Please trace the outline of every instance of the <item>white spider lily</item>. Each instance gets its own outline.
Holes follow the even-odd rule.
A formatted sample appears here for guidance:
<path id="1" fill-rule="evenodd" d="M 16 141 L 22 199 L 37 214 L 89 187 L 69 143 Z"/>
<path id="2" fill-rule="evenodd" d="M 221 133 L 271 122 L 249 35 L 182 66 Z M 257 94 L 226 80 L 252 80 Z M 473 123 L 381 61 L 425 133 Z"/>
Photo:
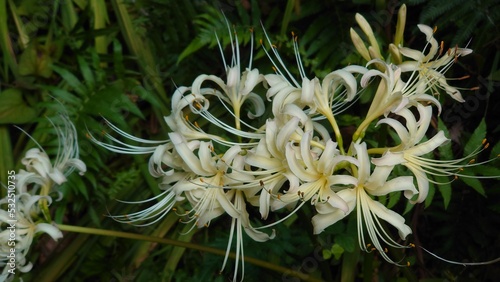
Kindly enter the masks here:
<path id="1" fill-rule="evenodd" d="M 452 176 L 475 177 L 480 178 L 481 176 L 469 176 L 460 173 L 464 168 L 483 164 L 492 160 L 479 163 L 468 162 L 483 149 L 479 148 L 467 156 L 462 158 L 451 160 L 436 160 L 426 156 L 440 146 L 450 141 L 441 130 L 430 139 L 424 142 L 421 142 L 424 137 L 429 125 L 432 114 L 432 110 L 430 106 L 425 107 L 421 105 L 418 107 L 420 119 L 417 121 L 411 112 L 406 108 L 397 113 L 406 119 L 406 127 L 400 122 L 394 119 L 388 118 L 380 120 L 379 123 L 385 123 L 392 127 L 396 132 L 401 140 L 401 144 L 393 148 L 389 148 L 382 157 L 372 159 L 373 163 L 378 166 L 384 166 L 392 168 L 396 165 L 402 165 L 408 168 L 414 175 L 417 181 L 419 193 L 418 197 L 414 202 L 423 202 L 427 196 L 429 187 L 429 182 L 440 184 L 426 175 L 443 176 L 447 177 Z M 490 178 L 487 176 L 482 176 L 484 178 Z"/>
<path id="2" fill-rule="evenodd" d="M 378 196 L 386 195 L 392 192 L 404 191 L 407 197 L 411 197 L 415 194 L 418 193 L 414 186 L 412 177 L 408 176 L 402 176 L 386 181 L 391 169 L 384 167 L 376 167 L 370 176 L 370 159 L 367 152 L 366 143 L 353 145 L 357 156 L 357 177 L 344 175 L 345 183 L 349 183 L 355 188 L 348 188 L 337 192 L 337 196 L 341 198 L 345 202 L 348 209 L 347 211 L 340 209 L 329 204 L 315 205 L 318 212 L 312 219 L 315 234 L 321 233 L 327 227 L 339 221 L 349 214 L 356 206 L 358 232 L 358 236 L 360 248 L 365 251 L 373 251 L 365 238 L 365 229 L 375 250 L 378 250 L 386 261 L 397 264 L 388 257 L 382 243 L 388 246 L 399 248 L 406 247 L 396 242 L 384 229 L 380 221 L 382 219 L 397 229 L 401 238 L 405 239 L 407 235 L 412 232 L 409 226 L 404 224 L 405 220 L 402 216 L 395 212 L 388 209 L 369 195 Z"/>
<path id="3" fill-rule="evenodd" d="M 4 267 L 3 271 L 0 278 L 4 278 L 8 275 L 7 270 L 11 268 L 6 265 L 8 261 L 7 255 L 9 255 L 13 247 L 16 252 L 16 267 L 21 272 L 29 272 L 32 267 L 32 263 L 27 261 L 26 257 L 31 247 L 35 236 L 44 233 L 48 234 L 52 239 L 57 240 L 63 237 L 62 232 L 54 225 L 46 223 L 40 221 L 41 215 L 41 211 L 38 205 L 39 201 L 43 199 L 50 204 L 52 200 L 49 196 L 34 196 L 27 193 L 23 193 L 15 195 L 16 209 L 14 218 L 7 210 L 0 209 L 0 224 L 2 227 L 0 234 L 0 267 Z M 7 197 L 0 200 L 0 205 L 11 203 Z M 13 239 L 11 235 L 12 230 L 15 230 L 15 238 Z"/>
<path id="4" fill-rule="evenodd" d="M 49 120 L 53 125 L 57 133 L 59 145 L 56 159 L 52 162 L 48 155 L 41 147 L 29 149 L 21 161 L 26 168 L 27 174 L 23 172 L 21 175 L 31 179 L 28 181 L 21 178 L 19 181 L 26 184 L 30 182 L 36 183 L 41 185 L 52 186 L 51 182 L 60 185 L 67 181 L 67 176 L 77 169 L 82 176 L 86 171 L 86 165 L 79 158 L 79 152 L 76 129 L 67 116 L 61 115 L 61 118 L 64 124 L 63 128 L 55 125 Z M 26 185 L 20 186 L 22 192 L 26 192 Z"/>
<path id="5" fill-rule="evenodd" d="M 456 47 L 445 52 L 443 52 L 443 45 L 439 46 L 438 42 L 433 36 L 435 31 L 430 27 L 425 25 L 419 24 L 418 27 L 421 32 L 425 34 L 427 42 L 427 44 L 423 51 L 419 51 L 404 47 L 399 48 L 400 53 L 406 57 L 413 59 L 415 61 L 405 61 L 399 65 L 403 72 L 417 72 L 420 79 L 433 90 L 434 94 L 440 94 L 435 88 L 441 88 L 454 99 L 460 102 L 464 102 L 465 101 L 457 88 L 448 85 L 444 74 L 460 56 L 465 56 L 473 52 L 472 50 L 467 48 L 460 48 Z M 423 54 L 428 45 L 430 46 L 427 54 Z"/>
<path id="6" fill-rule="evenodd" d="M 246 205 L 243 192 L 240 190 L 233 189 L 228 192 L 230 198 L 233 198 L 234 206 L 240 213 L 240 216 L 232 218 L 231 229 L 225 256 L 221 272 L 224 270 L 232 244 L 234 234 L 236 233 L 236 253 L 234 274 L 232 282 L 237 280 L 240 261 L 239 259 L 241 255 L 241 266 L 242 272 L 240 281 L 243 281 L 244 277 L 244 258 L 243 235 L 243 229 L 247 235 L 257 242 L 264 242 L 274 238 L 275 237 L 275 233 L 274 229 L 270 235 L 257 230 L 251 226 L 248 213 L 246 209 Z"/>
<path id="7" fill-rule="evenodd" d="M 111 130 L 128 139 L 134 142 L 145 144 L 150 144 L 150 146 L 139 146 L 131 145 L 117 139 L 107 132 L 103 130 L 102 135 L 118 145 L 110 144 L 103 142 L 99 140 L 93 135 L 89 131 L 86 136 L 93 142 L 102 147 L 108 150 L 116 153 L 127 154 L 149 154 L 154 153 L 157 148 L 158 144 L 164 144 L 170 142 L 167 140 L 149 140 L 136 137 L 120 129 L 116 126 L 104 118 L 103 119 Z"/>
<path id="8" fill-rule="evenodd" d="M 289 181 L 292 187 L 299 185 L 299 180 L 290 170 L 287 164 L 286 159 L 285 147 L 292 137 L 300 139 L 303 133 L 299 126 L 299 118 L 295 117 L 289 120 L 285 125 L 280 126 L 277 120 L 268 120 L 266 124 L 266 137 L 260 141 L 259 145 L 249 151 L 244 161 L 249 165 L 259 169 L 260 170 L 247 172 L 257 177 L 258 184 L 252 189 L 245 190 L 247 196 L 251 204 L 259 207 L 260 212 L 263 219 L 267 219 L 272 204 L 273 196 L 277 195 L 278 191 L 285 182 Z M 260 196 L 256 196 L 259 192 Z"/>
<path id="9" fill-rule="evenodd" d="M 241 120 L 239 121 L 250 129 L 249 131 L 239 129 L 218 118 L 211 113 L 210 102 L 207 97 L 213 95 L 217 96 L 213 89 L 201 89 L 201 94 L 196 94 L 190 91 L 189 88 L 184 88 L 180 87 L 174 94 L 172 101 L 172 114 L 164 119 L 173 131 L 182 133 L 188 140 L 211 140 L 229 147 L 235 145 L 246 147 L 256 145 L 256 142 L 238 142 L 231 139 L 239 139 L 243 138 L 257 140 L 263 137 L 263 133 L 257 128 Z M 210 134 L 201 128 L 197 121 L 191 122 L 185 112 L 188 108 L 196 120 L 199 116 L 206 122 L 221 129 L 233 137 L 228 140 L 219 136 L 221 134 Z M 216 103 L 220 103 L 225 107 L 224 112 L 227 112 L 234 116 L 234 114 L 224 103 L 220 97 L 217 97 Z M 223 109 L 218 109 L 219 112 Z"/>
<path id="10" fill-rule="evenodd" d="M 234 112 L 235 126 L 237 129 L 241 129 L 241 122 L 240 118 L 242 105 L 247 101 L 251 102 L 255 109 L 255 113 L 248 112 L 248 117 L 252 119 L 260 116 L 265 112 L 265 107 L 262 98 L 257 94 L 252 92 L 254 88 L 264 81 L 264 76 L 256 69 L 251 69 L 252 54 L 250 57 L 250 64 L 241 75 L 241 68 L 239 46 L 238 38 L 236 32 L 234 40 L 228 23 L 228 28 L 230 39 L 232 53 L 231 64 L 227 66 L 220 41 L 217 36 L 217 40 L 226 71 L 227 79 L 226 83 L 219 77 L 212 75 L 201 75 L 196 78 L 192 86 L 192 92 L 196 94 L 201 94 L 206 91 L 202 91 L 202 84 L 208 81 L 212 81 L 219 86 L 222 92 L 215 89 L 211 90 L 215 95 L 219 97 L 222 103 L 227 102 L 230 104 Z M 251 55 L 253 52 L 253 33 L 252 31 L 251 42 Z"/>
<path id="11" fill-rule="evenodd" d="M 183 192 L 193 208 L 185 214 L 190 216 L 188 222 L 195 220 L 196 227 L 208 226 L 211 220 L 224 213 L 228 213 L 231 217 L 239 217 L 240 213 L 231 202 L 225 190 L 242 185 L 243 181 L 252 181 L 253 177 L 249 176 L 244 180 L 235 179 L 232 174 L 228 172 L 230 165 L 240 152 L 240 148 L 236 146 L 229 148 L 222 157 L 212 155 L 213 148 L 211 143 L 203 142 L 196 142 L 196 147 L 190 147 L 188 142 L 179 133 L 170 133 L 169 136 L 184 164 L 184 171 L 193 173 L 193 178 L 177 184 L 179 191 Z M 198 149 L 198 156 L 192 151 Z M 196 141 L 190 141 L 191 144 Z"/>
<path id="12" fill-rule="evenodd" d="M 275 45 L 271 43 L 269 36 L 265 33 L 266 39 L 277 62 L 275 62 L 267 50 L 263 48 L 272 63 L 277 74 L 270 74 L 265 76 L 270 86 L 267 95 L 268 98 L 275 96 L 273 103 L 273 114 L 278 115 L 277 107 L 281 107 L 288 104 L 294 103 L 300 108 L 309 107 L 305 112 L 309 115 L 314 116 L 315 119 L 322 119 L 327 118 L 331 120 L 330 116 L 333 116 L 342 112 L 351 106 L 345 103 L 351 101 L 356 97 L 357 91 L 357 83 L 352 73 L 358 73 L 363 74 L 368 70 L 360 66 L 349 66 L 341 70 L 333 71 L 324 78 L 321 86 L 318 78 L 311 79 L 307 78 L 303 64 L 300 55 L 296 36 L 292 32 L 294 50 L 298 68 L 303 83 L 299 83 L 289 71 L 280 56 Z M 342 86 L 346 89 L 342 91 L 338 91 Z M 317 115 L 318 112 L 323 115 Z"/>
<path id="13" fill-rule="evenodd" d="M 379 121 L 379 124 L 384 123 L 392 127 L 396 132 L 401 140 L 401 144 L 393 148 L 388 149 L 386 153 L 380 158 L 375 158 L 371 161 L 378 166 L 387 166 L 392 167 L 399 164 L 406 166 L 415 176 L 417 181 L 419 193 L 416 202 L 423 202 L 428 195 L 429 181 L 426 175 L 426 171 L 433 172 L 427 168 L 432 168 L 432 161 L 422 156 L 434 151 L 434 150 L 450 140 L 445 137 L 443 130 L 439 132 L 429 140 L 421 143 L 429 126 L 432 115 L 432 107 L 419 105 L 418 108 L 420 118 L 418 122 L 411 111 L 407 109 L 403 109 L 397 113 L 406 119 L 406 127 L 400 122 L 391 118 L 386 118 Z M 437 166 L 442 161 L 435 161 Z"/>
<path id="14" fill-rule="evenodd" d="M 294 149 L 291 142 L 286 145 L 286 160 L 291 171 L 302 183 L 300 186 L 292 186 L 285 194 L 281 196 L 280 201 L 275 201 L 274 204 L 280 206 L 285 204 L 296 203 L 298 200 L 307 201 L 312 198 L 312 204 L 327 202 L 332 206 L 340 209 L 347 213 L 348 207 L 344 200 L 338 196 L 332 188 L 335 184 L 343 184 L 348 185 L 353 184 L 350 177 L 342 175 L 336 175 L 335 172 L 338 168 L 337 166 L 342 162 L 347 162 L 357 165 L 357 160 L 348 156 L 342 156 L 337 148 L 337 144 L 330 140 L 327 141 L 319 157 L 314 157 L 311 148 L 312 131 L 304 132 L 300 145 L 299 152 Z M 300 159 L 295 155 L 300 152 Z"/>

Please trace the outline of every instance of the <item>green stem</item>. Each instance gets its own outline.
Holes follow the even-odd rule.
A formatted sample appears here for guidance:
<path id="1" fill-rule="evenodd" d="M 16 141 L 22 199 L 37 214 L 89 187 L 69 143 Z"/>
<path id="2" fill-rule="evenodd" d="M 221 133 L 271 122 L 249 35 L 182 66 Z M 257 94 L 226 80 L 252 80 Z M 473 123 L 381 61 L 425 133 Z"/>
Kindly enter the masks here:
<path id="1" fill-rule="evenodd" d="M 52 221 L 48 205 L 48 200 L 45 198 L 43 198 L 39 200 L 39 203 L 41 208 L 42 214 L 43 214 L 45 219 L 47 222 L 51 222 Z M 51 180 L 48 184 L 44 185 L 41 187 L 40 196 L 48 196 L 50 189 L 52 185 Z"/>
<path id="2" fill-rule="evenodd" d="M 337 123 L 332 113 L 331 112 L 326 114 L 325 115 L 330 123 L 334 131 L 335 137 L 336 137 L 336 141 L 338 145 L 338 147 L 342 155 L 345 155 L 345 151 L 343 145 L 343 141 L 341 133 Z"/>
<path id="3" fill-rule="evenodd" d="M 162 238 L 125 232 L 108 230 L 93 228 L 60 224 L 57 224 L 58 228 L 62 231 L 73 232 L 77 233 L 116 237 L 137 240 L 154 242 L 164 244 L 191 249 L 223 256 L 226 254 L 224 250 L 195 244 L 166 238 Z M 277 265 L 271 264 L 269 262 L 250 257 L 245 257 L 244 261 L 276 272 L 288 274 L 299 278 L 305 281 L 322 281 L 303 273 Z M 228 256 L 236 260 L 236 253 L 230 252 Z"/>

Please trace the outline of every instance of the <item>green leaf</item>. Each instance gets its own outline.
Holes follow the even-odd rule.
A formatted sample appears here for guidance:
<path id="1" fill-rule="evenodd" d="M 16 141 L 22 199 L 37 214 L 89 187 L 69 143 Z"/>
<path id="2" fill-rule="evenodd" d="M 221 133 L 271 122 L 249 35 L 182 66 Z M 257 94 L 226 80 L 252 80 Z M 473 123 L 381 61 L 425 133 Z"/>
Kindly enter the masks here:
<path id="1" fill-rule="evenodd" d="M 391 193 L 389 196 L 389 203 L 387 204 L 387 208 L 389 208 L 389 209 L 395 206 L 399 201 L 401 197 L 402 192 L 394 192 L 396 193 Z"/>
<path id="2" fill-rule="evenodd" d="M 436 179 L 438 189 L 443 198 L 443 200 L 444 208 L 447 209 L 451 199 L 452 189 L 451 184 L 448 178 L 441 176 L 434 176 L 435 181 Z"/>
<path id="3" fill-rule="evenodd" d="M 355 249 L 355 240 L 351 235 L 344 233 L 337 235 L 335 238 L 336 243 L 340 246 L 346 251 L 349 252 L 353 252 Z"/>
<path id="4" fill-rule="evenodd" d="M 52 70 L 51 66 L 52 62 L 52 58 L 51 57 L 44 47 L 35 43 L 29 45 L 20 56 L 19 67 L 19 74 L 24 76 L 33 75 L 48 78 L 52 75 Z"/>
<path id="5" fill-rule="evenodd" d="M 79 56 L 77 56 L 77 60 L 80 68 L 81 73 L 89 90 L 94 90 L 95 86 L 95 79 L 91 69 L 83 57 Z"/>
<path id="6" fill-rule="evenodd" d="M 197 37 L 185 48 L 179 56 L 177 61 L 176 64 L 178 64 L 185 58 L 194 53 L 200 49 L 210 43 L 205 40 L 200 39 L 202 38 Z"/>
<path id="7" fill-rule="evenodd" d="M 20 90 L 11 88 L 4 91 L 0 93 L 0 124 L 22 124 L 26 123 L 31 122 L 37 117 L 37 112 L 26 104 L 23 99 L 22 94 Z"/>
<path id="8" fill-rule="evenodd" d="M 451 142 L 448 142 L 438 147 L 438 150 L 440 154 L 441 159 L 444 159 L 449 160 L 454 159 L 453 154 Z M 450 136 L 449 133 L 449 132 L 446 126 L 443 122 L 441 118 L 439 118 L 438 123 L 438 128 L 444 132 L 446 136 Z"/>
<path id="9" fill-rule="evenodd" d="M 52 65 L 52 69 L 60 75 L 68 85 L 74 89 L 74 91 L 81 95 L 85 95 L 87 91 L 85 85 L 81 83 L 79 79 L 73 74 L 69 71 L 64 68 L 58 66 Z"/>
<path id="10" fill-rule="evenodd" d="M 478 126 L 474 131 L 471 136 L 464 148 L 464 156 L 468 156 L 470 154 L 475 150 L 482 145 L 483 140 L 485 139 L 486 133 L 486 123 L 484 118 L 483 118 Z"/>
<path id="11" fill-rule="evenodd" d="M 83 111 L 89 114 L 96 116 L 101 115 L 115 123 L 121 125 L 125 126 L 124 121 L 123 115 L 122 111 L 127 111 L 132 113 L 142 118 L 144 118 L 141 112 L 137 107 L 123 92 L 119 87 L 110 86 L 105 88 L 98 91 L 86 104 Z"/>
<path id="12" fill-rule="evenodd" d="M 322 252 L 323 259 L 327 260 L 331 258 L 332 254 L 330 250 L 326 249 L 323 249 Z"/>
<path id="13" fill-rule="evenodd" d="M 344 252 L 344 248 L 338 244 L 334 244 L 331 249 L 330 252 L 332 254 L 333 254 L 336 260 L 339 260 L 342 255 Z"/>
<path id="14" fill-rule="evenodd" d="M 429 183 L 429 187 L 428 194 L 425 200 L 424 205 L 425 208 L 428 208 L 432 202 L 433 199 L 435 194 L 435 185 L 433 183 Z"/>
<path id="15" fill-rule="evenodd" d="M 494 159 L 499 157 L 500 155 L 500 142 L 497 142 L 493 148 L 491 149 L 490 158 L 490 159 Z"/>
<path id="16" fill-rule="evenodd" d="M 486 193 L 482 184 L 477 178 L 469 177 L 461 177 L 460 179 L 469 186 L 471 187 L 477 192 L 484 197 L 486 197 Z"/>

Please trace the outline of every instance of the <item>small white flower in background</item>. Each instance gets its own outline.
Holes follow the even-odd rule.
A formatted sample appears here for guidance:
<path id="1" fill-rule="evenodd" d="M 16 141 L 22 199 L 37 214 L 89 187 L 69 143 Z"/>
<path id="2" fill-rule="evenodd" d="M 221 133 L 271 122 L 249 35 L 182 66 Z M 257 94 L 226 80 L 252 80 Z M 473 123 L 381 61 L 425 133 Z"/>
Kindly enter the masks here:
<path id="1" fill-rule="evenodd" d="M 16 259 L 17 267 L 20 272 L 29 272 L 32 267 L 32 263 L 27 261 L 26 257 L 30 249 L 35 236 L 45 233 L 49 235 L 52 239 L 57 240 L 63 237 L 62 233 L 55 225 L 43 222 L 41 211 L 38 204 L 41 199 L 45 199 L 50 205 L 51 198 L 47 196 L 34 196 L 27 193 L 16 194 L 15 233 L 15 246 L 9 241 L 11 230 L 8 228 L 13 219 L 7 210 L 0 209 L 0 225 L 2 230 L 0 233 L 0 267 L 4 267 L 1 278 L 3 275 L 8 276 L 7 270 L 10 268 L 7 264 L 7 256 L 10 252 L 10 248 L 14 248 L 16 252 Z M 8 203 L 6 198 L 0 200 L 0 205 Z"/>
<path id="2" fill-rule="evenodd" d="M 82 176 L 86 171 L 86 166 L 84 162 L 79 159 L 79 150 L 76 130 L 73 124 L 66 115 L 60 115 L 61 119 L 63 123 L 63 127 L 57 126 L 49 120 L 52 124 L 57 133 L 58 143 L 58 151 L 55 160 L 51 160 L 45 151 L 41 148 L 33 148 L 28 150 L 21 162 L 26 167 L 26 171 L 21 170 L 17 177 L 20 184 L 20 188 L 22 192 L 27 192 L 26 184 L 31 183 L 39 184 L 42 186 L 52 187 L 53 183 L 60 185 L 67 181 L 67 176 L 77 169 Z"/>

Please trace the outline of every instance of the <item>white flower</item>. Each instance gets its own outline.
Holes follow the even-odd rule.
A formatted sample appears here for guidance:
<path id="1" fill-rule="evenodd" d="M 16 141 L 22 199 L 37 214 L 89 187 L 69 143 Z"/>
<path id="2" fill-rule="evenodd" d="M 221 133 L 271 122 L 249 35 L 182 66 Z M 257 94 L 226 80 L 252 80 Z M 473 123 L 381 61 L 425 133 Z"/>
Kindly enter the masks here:
<path id="1" fill-rule="evenodd" d="M 325 145 L 321 153 L 318 153 L 318 158 L 311 148 L 312 132 L 309 131 L 304 133 L 297 152 L 290 141 L 286 146 L 286 160 L 291 171 L 301 182 L 300 186 L 291 186 L 289 190 L 285 194 L 281 196 L 280 201 L 275 201 L 275 204 L 280 206 L 291 203 L 297 202 L 298 200 L 307 201 L 312 198 L 312 204 L 327 202 L 332 206 L 347 212 L 348 207 L 344 200 L 338 196 L 332 188 L 335 184 L 353 184 L 351 177 L 347 177 L 334 173 L 339 169 L 338 165 L 343 162 L 347 162 L 353 164 L 358 164 L 357 160 L 351 157 L 341 155 L 335 142 L 328 140 Z"/>
<path id="2" fill-rule="evenodd" d="M 42 222 L 42 217 L 38 202 L 42 199 L 46 200 L 50 205 L 51 198 L 47 196 L 33 196 L 27 193 L 23 193 L 15 195 L 16 211 L 13 213 L 7 210 L 0 209 L 0 226 L 2 226 L 2 230 L 0 233 L 0 267 L 4 267 L 1 278 L 5 278 L 8 274 L 10 268 L 7 257 L 13 248 L 15 250 L 16 266 L 20 272 L 29 272 L 32 267 L 32 263 L 27 261 L 26 257 L 31 247 L 35 235 L 46 233 L 55 240 L 57 240 L 63 237 L 62 232 L 54 225 Z M 0 200 L 0 205 L 11 203 L 7 197 Z"/>
<path id="3" fill-rule="evenodd" d="M 483 164 L 492 160 L 476 163 L 473 162 L 465 163 L 482 151 L 481 146 L 467 156 L 458 159 L 450 160 L 435 160 L 430 156 L 426 157 L 426 155 L 432 152 L 437 148 L 450 141 L 441 130 L 427 141 L 422 142 L 429 125 L 432 114 L 432 110 L 430 106 L 425 107 L 421 105 L 418 108 L 420 119 L 417 121 L 411 111 L 404 109 L 397 113 L 406 119 L 406 128 L 401 122 L 390 118 L 383 119 L 378 123 L 385 123 L 392 127 L 396 132 L 401 140 L 401 144 L 393 148 L 389 148 L 382 157 L 373 159 L 372 162 L 378 166 L 384 166 L 392 168 L 396 165 L 402 165 L 408 168 L 414 175 L 417 181 L 419 193 L 418 197 L 414 202 L 423 202 L 427 196 L 429 187 L 429 182 L 440 184 L 427 175 L 450 177 L 448 176 L 456 177 L 460 176 L 477 178 L 474 176 L 469 176 L 460 173 L 464 168 Z M 487 179 L 488 176 L 481 176 Z"/>
<path id="4" fill-rule="evenodd" d="M 232 281 L 236 281 L 240 262 L 239 258 L 241 255 L 241 266 L 242 272 L 240 281 L 243 281 L 244 277 L 244 259 L 243 236 L 243 229 L 249 237 L 258 242 L 264 242 L 274 238 L 275 237 L 275 233 L 274 229 L 270 235 L 257 230 L 251 226 L 249 219 L 249 215 L 246 209 L 246 205 L 243 192 L 240 190 L 233 189 L 228 192 L 230 198 L 233 198 L 234 206 L 241 214 L 237 217 L 233 217 L 232 220 L 229 239 L 223 264 L 221 271 L 222 272 L 226 264 L 234 236 L 236 232 L 236 252 L 234 276 Z"/>
<path id="5" fill-rule="evenodd" d="M 419 23 L 418 27 L 422 33 L 426 35 L 427 44 L 423 52 L 404 47 L 399 48 L 401 54 L 415 61 L 405 61 L 399 65 L 403 72 L 418 72 L 419 79 L 423 80 L 427 86 L 429 88 L 433 90 L 433 94 L 439 94 L 436 88 L 441 88 L 454 99 L 460 102 L 466 101 L 462 97 L 460 91 L 456 88 L 448 85 L 444 74 L 459 57 L 472 53 L 472 50 L 467 48 L 461 48 L 455 47 L 443 53 L 443 45 L 439 46 L 438 42 L 434 37 L 434 30 L 430 27 Z M 423 54 L 428 45 L 430 46 L 427 54 Z"/>
<path id="6" fill-rule="evenodd" d="M 276 198 L 279 190 L 287 180 L 291 186 L 299 186 L 299 179 L 291 172 L 287 164 L 286 159 L 285 147 L 291 138 L 300 140 L 303 133 L 299 125 L 299 118 L 295 117 L 289 120 L 286 124 L 280 125 L 278 120 L 268 120 L 266 123 L 266 137 L 259 142 L 258 146 L 249 151 L 244 161 L 249 165 L 259 169 L 255 171 L 244 171 L 256 177 L 254 186 L 249 189 L 244 189 L 250 203 L 259 207 L 260 212 L 263 219 L 268 218 L 270 206 L 276 207 L 273 203 L 273 198 Z M 278 200 L 279 204 L 283 202 Z"/>
<path id="7" fill-rule="evenodd" d="M 22 171 L 18 177 L 21 183 L 20 188 L 22 192 L 26 192 L 26 185 L 31 182 L 42 185 L 52 186 L 52 182 L 60 185 L 68 180 L 65 178 L 73 171 L 77 169 L 82 176 L 86 170 L 86 165 L 79 158 L 79 152 L 76 129 L 67 116 L 61 115 L 64 127 L 62 128 L 53 124 L 58 136 L 59 147 L 56 159 L 52 162 L 47 153 L 40 148 L 34 148 L 30 149 L 26 152 L 25 157 L 21 160 L 22 164 L 26 166 L 26 171 Z"/>
<path id="8" fill-rule="evenodd" d="M 389 262 L 397 264 L 388 257 L 381 242 L 388 246 L 399 248 L 405 247 L 394 240 L 390 236 L 383 228 L 381 224 L 380 219 L 385 221 L 397 229 L 401 238 L 405 239 L 407 235 L 411 233 L 410 227 L 404 224 L 405 220 L 402 216 L 386 207 L 371 197 L 386 195 L 392 192 L 404 191 L 407 198 L 411 198 L 413 195 L 418 193 L 414 186 L 412 177 L 408 176 L 402 176 L 387 181 L 387 177 L 392 170 L 385 167 L 376 167 L 370 176 L 370 159 L 367 152 L 366 143 L 353 145 L 356 153 L 359 164 L 357 173 L 357 177 L 344 175 L 345 183 L 352 183 L 353 188 L 345 189 L 337 192 L 337 196 L 341 198 L 346 203 L 348 208 L 347 212 L 329 204 L 316 205 L 318 213 L 312 219 L 315 234 L 322 232 L 325 228 L 333 224 L 347 216 L 356 207 L 359 246 L 362 250 L 371 251 L 370 246 L 365 238 L 366 232 L 375 249 L 379 251 L 384 259 Z"/>

